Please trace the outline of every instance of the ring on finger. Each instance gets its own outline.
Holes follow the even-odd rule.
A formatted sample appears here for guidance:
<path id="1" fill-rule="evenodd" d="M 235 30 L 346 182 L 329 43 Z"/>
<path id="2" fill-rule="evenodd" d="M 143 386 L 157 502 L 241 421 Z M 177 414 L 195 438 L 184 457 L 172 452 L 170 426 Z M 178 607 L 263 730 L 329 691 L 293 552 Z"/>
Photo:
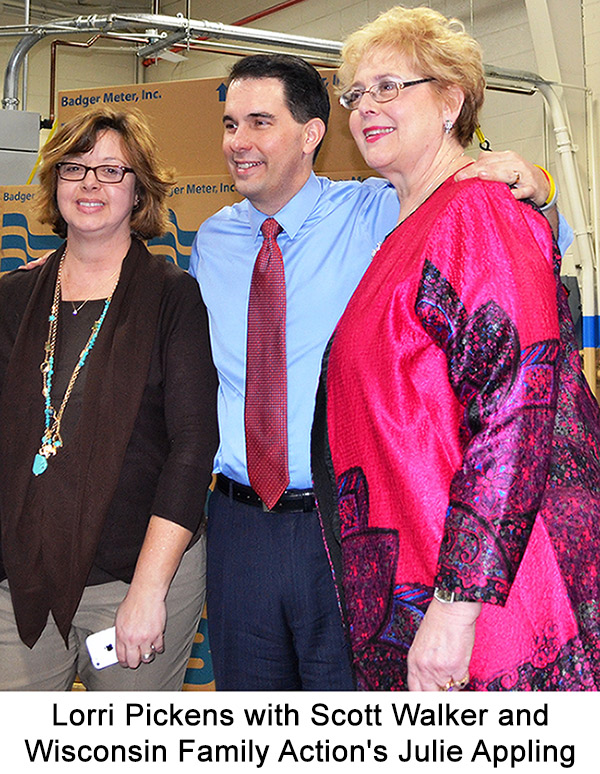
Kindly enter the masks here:
<path id="1" fill-rule="evenodd" d="M 511 184 L 516 187 L 519 184 L 520 180 L 520 174 L 518 171 L 514 170 L 515 178 L 514 182 Z"/>
<path id="2" fill-rule="evenodd" d="M 151 651 L 150 653 L 146 653 L 142 654 L 142 660 L 145 662 L 147 662 L 153 659 L 154 654 Z"/>
<path id="3" fill-rule="evenodd" d="M 463 690 L 469 682 L 469 674 L 467 673 L 460 681 L 456 681 L 451 677 L 444 685 L 439 687 L 439 691 L 447 692 Z"/>

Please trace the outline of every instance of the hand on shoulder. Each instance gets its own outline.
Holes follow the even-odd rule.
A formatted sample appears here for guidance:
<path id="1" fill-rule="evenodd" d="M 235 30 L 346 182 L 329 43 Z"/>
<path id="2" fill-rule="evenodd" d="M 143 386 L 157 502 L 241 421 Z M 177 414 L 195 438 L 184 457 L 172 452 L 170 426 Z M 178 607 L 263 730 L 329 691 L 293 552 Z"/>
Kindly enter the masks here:
<path id="1" fill-rule="evenodd" d="M 17 268 L 22 271 L 28 271 L 33 269 L 44 265 L 49 257 L 55 251 L 49 250 L 42 256 L 34 260 L 30 261 L 23 265 Z"/>
<path id="2" fill-rule="evenodd" d="M 511 188 L 513 195 L 516 199 L 531 199 L 539 206 L 543 206 L 547 200 L 550 190 L 550 184 L 547 177 L 540 168 L 529 162 L 513 151 L 504 151 L 500 152 L 482 152 L 476 162 L 462 169 L 454 177 L 458 181 L 476 177 L 482 180 L 507 183 Z"/>

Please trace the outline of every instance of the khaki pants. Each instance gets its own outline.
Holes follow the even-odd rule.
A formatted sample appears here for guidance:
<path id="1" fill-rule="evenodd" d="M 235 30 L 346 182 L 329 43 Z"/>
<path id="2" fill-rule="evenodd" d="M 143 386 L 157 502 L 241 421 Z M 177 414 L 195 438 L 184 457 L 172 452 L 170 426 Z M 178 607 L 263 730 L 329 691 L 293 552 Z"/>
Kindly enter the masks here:
<path id="1" fill-rule="evenodd" d="M 164 652 L 157 655 L 151 664 L 142 664 L 135 670 L 124 668 L 117 664 L 98 671 L 91 664 L 85 643 L 88 634 L 113 626 L 117 609 L 128 589 L 128 584 L 118 581 L 86 588 L 71 627 L 67 648 L 51 616 L 41 636 L 32 649 L 23 644 L 18 635 L 7 579 L 0 583 L 0 690 L 70 690 L 77 673 L 88 690 L 124 691 L 145 690 L 181 690 L 193 640 L 204 604 L 205 595 L 206 551 L 204 535 L 184 556 L 173 580 L 166 599 L 167 615 Z"/>

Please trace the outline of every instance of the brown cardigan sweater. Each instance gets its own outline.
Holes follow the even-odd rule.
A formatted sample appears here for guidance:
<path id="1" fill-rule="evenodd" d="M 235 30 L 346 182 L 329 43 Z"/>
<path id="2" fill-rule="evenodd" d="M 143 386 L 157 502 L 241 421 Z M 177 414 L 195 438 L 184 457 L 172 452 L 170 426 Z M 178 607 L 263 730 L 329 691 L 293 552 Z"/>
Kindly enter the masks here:
<path id="1" fill-rule="evenodd" d="M 9 274 L 0 281 L 0 578 L 8 577 L 21 638 L 32 647 L 44 628 L 50 610 L 65 638 L 93 565 L 95 573 L 130 582 L 151 514 L 161 516 L 195 532 L 199 526 L 217 444 L 216 396 L 217 380 L 211 359 L 206 311 L 195 280 L 165 260 L 150 254 L 141 242 L 134 240 L 122 267 L 121 278 L 95 346 L 89 356 L 80 420 L 68 443 L 49 462 L 47 471 L 37 478 L 30 473 L 44 427 L 40 366 L 47 330 L 48 314 L 62 248 L 40 269 Z"/>

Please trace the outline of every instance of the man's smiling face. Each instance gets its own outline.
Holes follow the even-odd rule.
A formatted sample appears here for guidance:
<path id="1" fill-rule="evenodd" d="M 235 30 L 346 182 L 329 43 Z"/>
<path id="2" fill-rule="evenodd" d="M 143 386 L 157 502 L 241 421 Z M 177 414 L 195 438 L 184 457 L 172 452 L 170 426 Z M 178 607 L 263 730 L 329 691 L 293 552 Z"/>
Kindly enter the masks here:
<path id="1" fill-rule="evenodd" d="M 274 215 L 296 194 L 305 183 L 312 165 L 312 154 L 314 149 L 307 137 L 306 126 L 295 121 L 286 103 L 282 82 L 278 78 L 246 78 L 232 81 L 228 90 L 223 121 L 223 151 L 232 177 L 239 193 L 248 198 L 257 209 L 268 215 Z"/>

